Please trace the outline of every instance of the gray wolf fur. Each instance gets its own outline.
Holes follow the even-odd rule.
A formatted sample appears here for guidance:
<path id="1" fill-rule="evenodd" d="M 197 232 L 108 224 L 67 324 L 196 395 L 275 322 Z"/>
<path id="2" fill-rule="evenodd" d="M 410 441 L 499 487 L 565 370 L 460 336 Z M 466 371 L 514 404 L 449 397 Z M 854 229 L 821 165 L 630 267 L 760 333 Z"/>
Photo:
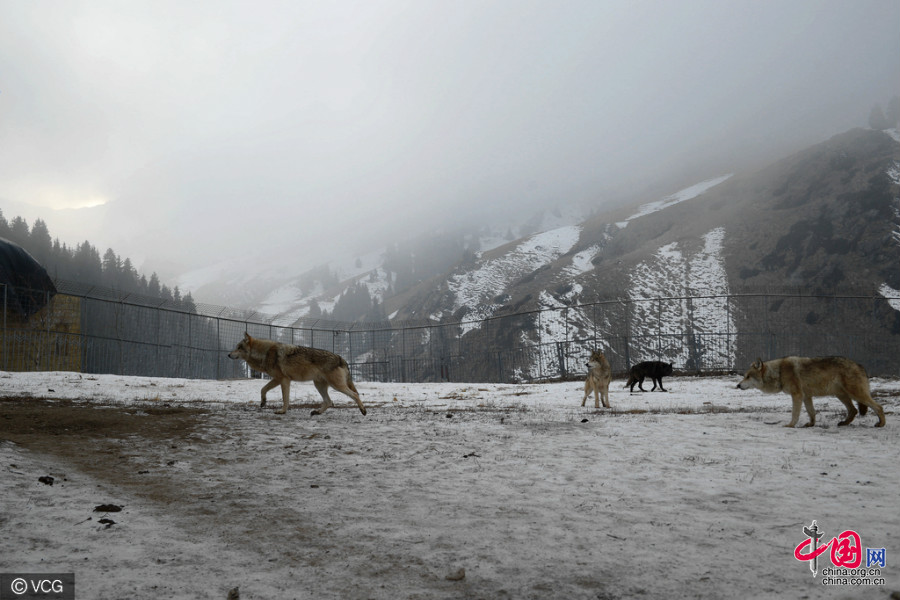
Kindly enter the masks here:
<path id="1" fill-rule="evenodd" d="M 584 397 L 581 403 L 583 407 L 592 390 L 595 398 L 595 408 L 600 408 L 600 398 L 602 397 L 603 406 L 610 409 L 608 388 L 612 377 L 610 365 L 604 354 L 596 350 L 593 351 L 587 364 L 589 370 L 584 388 Z"/>
<path id="2" fill-rule="evenodd" d="M 268 375 L 273 379 L 261 389 L 261 407 L 265 407 L 267 392 L 277 386 L 281 385 L 283 405 L 275 414 L 283 414 L 288 410 L 290 385 L 291 381 L 312 381 L 323 399 L 323 403 L 319 408 L 312 411 L 312 415 L 320 415 L 333 405 L 328 393 L 329 386 L 352 398 L 364 416 L 366 411 L 351 377 L 348 363 L 339 355 L 323 350 L 286 344 L 274 341 L 254 338 L 245 333 L 243 338 L 228 355 L 230 359 L 242 359 L 252 368 Z"/>
<path id="3" fill-rule="evenodd" d="M 631 367 L 628 381 L 626 385 L 632 393 L 635 384 L 637 384 L 641 392 L 645 392 L 642 385 L 646 377 L 651 377 L 653 384 L 651 391 L 655 391 L 658 382 L 660 390 L 666 393 L 662 383 L 662 377 L 671 375 L 673 371 L 672 364 L 659 361 L 645 361 L 636 364 Z"/>
<path id="4" fill-rule="evenodd" d="M 858 413 L 851 400 L 856 400 L 859 406 L 859 413 L 865 415 L 870 406 L 880 418 L 875 427 L 885 426 L 885 417 L 881 405 L 874 401 L 871 396 L 867 373 L 861 365 L 844 357 L 802 357 L 790 356 L 764 362 L 760 359 L 753 363 L 737 387 L 743 390 L 755 388 L 767 393 L 784 392 L 791 395 L 793 404 L 791 421 L 786 427 L 794 427 L 799 420 L 801 401 L 810 419 L 806 427 L 815 426 L 815 412 L 811 398 L 818 396 L 836 396 L 847 408 L 847 417 L 837 425 L 844 426 L 852 422 Z"/>

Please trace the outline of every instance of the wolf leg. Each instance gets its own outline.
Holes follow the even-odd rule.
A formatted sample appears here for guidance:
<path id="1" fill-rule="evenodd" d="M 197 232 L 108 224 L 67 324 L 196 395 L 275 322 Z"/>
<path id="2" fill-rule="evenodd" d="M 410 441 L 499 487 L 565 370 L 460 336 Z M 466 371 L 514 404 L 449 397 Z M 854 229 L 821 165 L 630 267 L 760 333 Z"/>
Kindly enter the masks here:
<path id="1" fill-rule="evenodd" d="M 807 395 L 803 397 L 803 403 L 807 413 L 808 413 L 810 419 L 808 423 L 804 427 L 815 427 L 815 410 L 813 405 L 812 396 Z"/>
<path id="2" fill-rule="evenodd" d="M 280 380 L 273 378 L 262 388 L 261 393 L 261 401 L 260 408 L 264 408 L 266 405 L 266 395 L 268 391 L 278 386 L 280 382 Z"/>
<path id="3" fill-rule="evenodd" d="M 328 383 L 324 381 L 318 381 L 318 380 L 313 383 L 323 399 L 323 403 L 318 409 L 314 409 L 310 414 L 314 416 L 323 414 L 328 408 L 334 406 L 328 394 Z"/>
<path id="4" fill-rule="evenodd" d="M 837 394 L 838 399 L 842 402 L 847 409 L 847 415 L 845 419 L 837 424 L 839 426 L 845 426 L 851 423 L 855 418 L 857 414 L 857 410 L 854 406 L 851 397 L 844 392 Z"/>
<path id="5" fill-rule="evenodd" d="M 584 391 L 584 395 L 581 406 L 584 407 L 586 403 L 586 401 L 590 394 L 591 384 L 590 386 L 590 381 L 589 379 L 585 381 Z"/>
<path id="6" fill-rule="evenodd" d="M 658 377 L 659 387 L 663 392 L 667 392 L 667 391 L 663 386 L 662 381 L 662 377 Z"/>
<path id="7" fill-rule="evenodd" d="M 602 388 L 601 394 L 603 405 L 606 408 L 610 408 L 609 397 L 608 386 L 608 382 L 606 386 L 603 390 Z"/>
<path id="8" fill-rule="evenodd" d="M 290 378 L 284 377 L 281 381 L 281 385 L 283 405 L 281 409 L 275 411 L 275 414 L 284 414 L 288 411 L 290 392 Z"/>
<path id="9" fill-rule="evenodd" d="M 642 375 L 638 380 L 638 386 L 641 392 L 645 392 L 645 391 L 642 386 L 644 379 L 644 378 Z"/>
<path id="10" fill-rule="evenodd" d="M 791 428 L 795 427 L 799 419 L 800 412 L 802 400 L 802 396 L 799 394 L 792 394 L 792 414 L 791 421 L 785 426 Z"/>
<path id="11" fill-rule="evenodd" d="M 880 420 L 874 427 L 883 427 L 885 423 L 884 411 L 881 405 L 872 399 L 870 394 L 866 393 L 859 393 L 856 398 L 860 408 L 859 412 L 863 415 L 867 412 L 866 407 L 870 407 L 874 410 Z"/>
<path id="12" fill-rule="evenodd" d="M 362 402 L 357 389 L 351 380 L 347 380 L 346 385 L 342 385 L 334 386 L 337 390 L 352 398 L 356 403 L 362 414 L 366 416 L 366 409 Z"/>

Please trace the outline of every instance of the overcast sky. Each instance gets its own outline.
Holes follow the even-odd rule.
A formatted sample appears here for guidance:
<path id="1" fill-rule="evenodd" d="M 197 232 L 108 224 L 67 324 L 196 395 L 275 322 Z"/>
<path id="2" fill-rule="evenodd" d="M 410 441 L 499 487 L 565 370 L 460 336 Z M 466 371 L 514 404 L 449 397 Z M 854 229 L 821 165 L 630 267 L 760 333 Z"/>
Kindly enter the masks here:
<path id="1" fill-rule="evenodd" d="M 900 3 L 896 0 L 778 1 L 680 0 L 407 0 L 244 2 L 0 0 L 0 204 L 5 216 L 43 217 L 53 234 L 72 246 L 85 239 L 151 266 L 169 261 L 186 267 L 238 256 L 267 244 L 280 253 L 285 246 L 311 264 L 321 264 L 375 230 L 400 235 L 488 207 L 522 208 L 591 197 L 600 205 L 616 191 L 681 172 L 712 171 L 744 156 L 796 150 L 866 122 L 870 108 L 900 92 Z"/>

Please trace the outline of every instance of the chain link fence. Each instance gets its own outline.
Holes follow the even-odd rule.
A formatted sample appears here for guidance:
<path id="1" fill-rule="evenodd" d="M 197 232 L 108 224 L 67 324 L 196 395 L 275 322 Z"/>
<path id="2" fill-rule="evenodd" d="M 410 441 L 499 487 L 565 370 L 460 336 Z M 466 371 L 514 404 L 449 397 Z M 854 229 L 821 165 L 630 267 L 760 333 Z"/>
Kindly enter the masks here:
<path id="1" fill-rule="evenodd" d="M 448 323 L 423 322 L 345 323 L 303 318 L 294 320 L 212 305 L 174 303 L 57 280 L 57 293 L 15 289 L 15 293 L 36 296 L 40 310 L 26 316 L 11 309 L 7 300 L 13 290 L 0 284 L 3 314 L 0 368 L 5 371 L 70 371 L 141 376 L 218 379 L 249 377 L 247 365 L 226 356 L 244 334 L 333 351 L 346 358 L 357 381 L 406 382 L 450 381 L 511 383 L 583 377 L 591 350 L 602 349 L 618 375 L 642 360 L 665 360 L 682 373 L 743 372 L 756 357 L 766 359 L 787 355 L 843 355 L 862 363 L 872 376 L 900 376 L 900 297 L 890 294 L 810 294 L 800 290 L 756 290 L 727 294 L 705 294 L 689 290 L 679 297 L 602 299 L 588 304 L 549 307 L 525 313 L 499 314 L 488 319 Z"/>

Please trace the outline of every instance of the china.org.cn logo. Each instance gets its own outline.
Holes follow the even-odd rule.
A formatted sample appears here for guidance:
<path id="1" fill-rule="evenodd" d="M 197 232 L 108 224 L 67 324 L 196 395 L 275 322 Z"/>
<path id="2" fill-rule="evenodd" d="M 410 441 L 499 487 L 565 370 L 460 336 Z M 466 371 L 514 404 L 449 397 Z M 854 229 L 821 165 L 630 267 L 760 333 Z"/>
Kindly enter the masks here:
<path id="1" fill-rule="evenodd" d="M 885 581 L 881 571 L 886 567 L 886 548 L 863 548 L 860 536 L 855 530 L 845 530 L 824 543 L 819 542 L 825 539 L 825 532 L 818 527 L 815 519 L 809 527 L 803 527 L 803 533 L 807 537 L 794 548 L 794 556 L 797 560 L 807 562 L 814 578 L 819 573 L 819 557 L 829 551 L 832 567 L 823 566 L 821 570 L 823 577 L 821 582 L 825 585 L 884 585 Z M 865 567 L 863 567 L 863 556 L 865 556 Z"/>

